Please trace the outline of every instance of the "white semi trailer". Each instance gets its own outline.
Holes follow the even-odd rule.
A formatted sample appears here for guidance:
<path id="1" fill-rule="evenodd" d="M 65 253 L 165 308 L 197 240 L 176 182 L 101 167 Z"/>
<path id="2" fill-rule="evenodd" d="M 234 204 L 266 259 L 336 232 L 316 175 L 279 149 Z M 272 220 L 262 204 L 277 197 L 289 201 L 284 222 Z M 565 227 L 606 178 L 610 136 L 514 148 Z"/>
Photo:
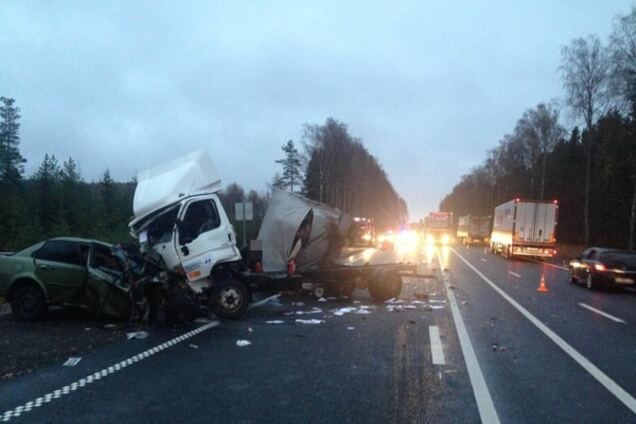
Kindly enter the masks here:
<path id="1" fill-rule="evenodd" d="M 468 215 L 459 217 L 457 231 L 457 238 L 461 243 L 465 245 L 478 244 L 483 243 L 487 245 L 490 233 L 490 217 L 486 216 L 481 216 Z"/>
<path id="2" fill-rule="evenodd" d="M 558 218 L 558 201 L 528 201 L 517 198 L 495 207 L 494 212 L 493 228 L 490 243 L 492 253 L 499 253 L 507 257 L 520 256 L 547 258 L 556 256 L 556 230 Z"/>

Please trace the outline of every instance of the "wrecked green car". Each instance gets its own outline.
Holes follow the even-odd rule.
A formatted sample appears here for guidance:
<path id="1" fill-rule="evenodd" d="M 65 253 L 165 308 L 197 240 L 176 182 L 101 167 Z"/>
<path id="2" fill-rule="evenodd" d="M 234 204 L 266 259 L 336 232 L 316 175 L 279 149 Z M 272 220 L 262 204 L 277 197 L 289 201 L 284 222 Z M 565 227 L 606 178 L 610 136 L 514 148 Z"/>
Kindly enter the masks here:
<path id="1" fill-rule="evenodd" d="M 54 238 L 34 245 L 16 253 L 0 256 L 0 297 L 10 302 L 13 313 L 19 320 L 34 320 L 42 317 L 50 306 L 73 306 L 87 308 L 99 316 L 106 316 L 123 319 L 130 318 L 136 305 L 132 291 L 133 287 L 126 275 L 130 270 L 130 262 L 123 263 L 122 256 L 117 254 L 117 247 L 100 241 L 76 238 Z"/>

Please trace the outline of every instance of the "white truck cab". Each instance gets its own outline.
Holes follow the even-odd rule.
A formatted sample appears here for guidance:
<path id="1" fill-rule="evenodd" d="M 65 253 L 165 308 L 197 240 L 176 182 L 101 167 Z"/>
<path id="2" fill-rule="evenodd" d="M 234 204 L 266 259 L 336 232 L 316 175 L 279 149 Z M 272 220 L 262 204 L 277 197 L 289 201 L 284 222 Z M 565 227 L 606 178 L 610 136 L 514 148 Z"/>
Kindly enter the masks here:
<path id="1" fill-rule="evenodd" d="M 156 167 L 143 171 L 138 174 L 133 206 L 135 217 L 129 224 L 131 234 L 138 239 L 143 249 L 151 249 L 160 255 L 168 269 L 182 271 L 190 283 L 209 278 L 217 265 L 228 263 L 234 263 L 242 259 L 236 244 L 236 235 L 217 194 L 222 189 L 221 182 L 207 153 L 200 150 Z"/>

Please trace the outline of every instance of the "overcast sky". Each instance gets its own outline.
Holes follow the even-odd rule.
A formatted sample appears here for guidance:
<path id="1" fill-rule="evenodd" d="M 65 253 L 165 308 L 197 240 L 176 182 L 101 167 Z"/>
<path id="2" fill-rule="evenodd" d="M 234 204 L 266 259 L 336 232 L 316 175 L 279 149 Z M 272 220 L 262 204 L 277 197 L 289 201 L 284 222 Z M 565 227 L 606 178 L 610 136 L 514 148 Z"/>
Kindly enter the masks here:
<path id="1" fill-rule="evenodd" d="M 525 109 L 563 96 L 558 71 L 561 47 L 573 38 L 593 33 L 607 39 L 614 15 L 629 13 L 632 1 L 458 1 L 378 2 L 374 1 L 204 2 L 35 2 L 14 0 L 0 3 L 0 95 L 15 98 L 22 111 L 21 146 L 29 175 L 48 151 L 61 159 L 71 156 L 79 162 L 85 180 L 98 179 L 108 166 L 117 180 L 128 180 L 138 171 L 201 147 L 209 148 L 225 184 L 235 180 L 246 188 L 264 189 L 277 169 L 274 160 L 281 157 L 280 145 L 289 139 L 300 141 L 303 123 L 322 123 L 330 116 L 346 123 L 383 165 L 397 191 L 406 199 L 413 221 L 438 208 L 439 202 L 471 167 L 478 165 L 503 134 L 509 132 Z"/>

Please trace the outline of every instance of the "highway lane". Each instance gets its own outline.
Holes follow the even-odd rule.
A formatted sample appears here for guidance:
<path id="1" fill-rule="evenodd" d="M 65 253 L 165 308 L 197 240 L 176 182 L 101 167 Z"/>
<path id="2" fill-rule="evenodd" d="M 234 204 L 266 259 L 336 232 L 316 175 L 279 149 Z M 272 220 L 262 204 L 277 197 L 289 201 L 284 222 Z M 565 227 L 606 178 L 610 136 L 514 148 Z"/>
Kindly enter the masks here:
<path id="1" fill-rule="evenodd" d="M 409 261 L 420 263 L 419 273 L 436 275 L 438 279 L 408 279 L 400 299 L 390 304 L 374 304 L 365 291 L 356 290 L 353 300 L 331 299 L 323 303 L 306 296 L 282 296 L 251 310 L 243 321 L 222 323 L 182 340 L 119 371 L 108 373 L 114 364 L 153 349 L 198 326 L 152 331 L 150 338 L 113 346 L 86 355 L 75 369 L 54 365 L 35 374 L 0 384 L 0 414 L 41 397 L 99 370 L 107 370 L 107 376 L 13 418 L 11 422 L 84 422 L 88 421 L 157 422 L 191 421 L 196 422 L 477 422 L 484 413 L 484 399 L 491 401 L 496 418 L 503 422 L 634 422 L 634 413 L 488 284 L 449 248 L 420 247 L 415 251 L 356 250 L 343 260 L 351 264 Z M 632 365 L 635 346 L 633 324 L 633 293 L 595 292 L 569 284 L 567 272 L 541 264 L 509 260 L 483 252 L 483 248 L 456 248 L 458 254 L 603 371 L 621 387 L 633 395 L 635 378 Z M 457 318 L 450 312 L 449 291 L 466 330 L 463 342 L 458 334 Z M 578 304 L 583 304 L 620 316 L 626 323 L 615 322 Z M 542 272 L 550 292 L 536 292 Z M 238 348 L 236 342 L 245 339 L 252 344 Z M 318 319 L 320 324 L 304 324 L 302 320 Z"/>
<path id="2" fill-rule="evenodd" d="M 12 422 L 166 422 L 182 421 L 209 422 L 479 422 L 479 413 L 441 280 L 412 280 L 407 281 L 400 299 L 388 304 L 374 304 L 366 292 L 357 290 L 353 300 L 331 299 L 323 302 L 303 296 L 282 296 L 249 311 L 245 321 L 223 322 L 151 356 L 31 410 L 10 418 Z M 153 340 L 138 340 L 98 351 L 84 358 L 77 369 L 54 366 L 32 375 L 0 385 L 0 402 L 0 419 L 3 410 L 12 410 L 58 387 L 71 385 L 87 373 L 110 369 L 109 365 L 165 342 L 168 337 L 157 330 L 150 333 Z M 236 340 L 249 340 L 250 345 L 238 348 Z M 417 299 L 416 294 L 427 293 L 428 300 Z M 320 320 L 320 324 L 305 324 L 303 320 Z M 423 265 L 422 273 L 438 272 Z"/>
<path id="3" fill-rule="evenodd" d="M 503 421 L 542 422 L 559 420 L 566 422 L 632 422 L 635 416 L 620 400 L 543 333 L 481 278 L 449 248 L 444 257 L 451 272 L 457 293 L 468 303 L 463 313 L 498 410 Z M 615 322 L 582 307 L 578 303 L 584 303 L 615 312 L 633 320 L 633 307 L 630 312 L 626 306 L 635 299 L 631 293 L 619 292 L 590 292 L 586 289 L 569 284 L 568 272 L 541 264 L 503 258 L 485 253 L 482 248 L 458 248 L 456 252 L 519 304 L 561 337 L 632 396 L 636 392 L 633 362 L 636 346 L 636 337 L 632 326 Z M 541 293 L 536 290 L 543 272 L 550 292 Z"/>

